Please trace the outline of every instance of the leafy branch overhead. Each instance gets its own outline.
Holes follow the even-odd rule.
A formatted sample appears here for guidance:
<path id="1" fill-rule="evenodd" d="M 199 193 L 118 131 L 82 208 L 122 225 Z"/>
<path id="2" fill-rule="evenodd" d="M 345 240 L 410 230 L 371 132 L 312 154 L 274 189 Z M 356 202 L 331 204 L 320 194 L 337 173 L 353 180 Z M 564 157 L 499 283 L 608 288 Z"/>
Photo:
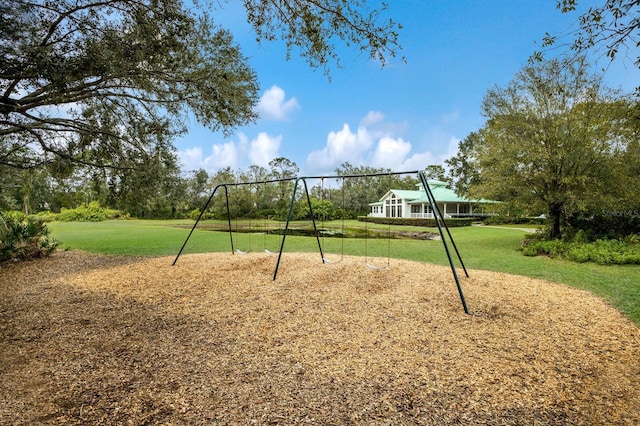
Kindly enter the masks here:
<path id="1" fill-rule="evenodd" d="M 248 12 L 248 20 L 252 25 L 257 36 L 257 41 L 281 38 L 286 42 L 288 59 L 293 49 L 298 48 L 301 54 L 313 68 L 323 68 L 326 74 L 329 70 L 329 65 L 333 63 L 339 65 L 340 61 L 335 48 L 336 40 L 340 40 L 349 47 L 353 47 L 362 52 L 367 52 L 368 56 L 384 65 L 391 58 L 395 58 L 401 49 L 398 43 L 399 30 L 403 27 L 390 19 L 382 19 L 380 14 L 388 8 L 384 1 L 378 10 L 367 10 L 367 0 L 245 0 L 244 4 Z"/>
<path id="2" fill-rule="evenodd" d="M 259 88 L 256 74 L 229 32 L 216 24 L 209 11 L 225 4 L 186 4 L 179 0 L 74 0 L 44 1 L 7 0 L 0 4 L 3 24 L 0 28 L 0 164 L 23 168 L 37 167 L 58 160 L 93 166 L 128 168 L 160 151 L 170 154 L 172 137 L 186 131 L 186 118 L 190 113 L 203 125 L 229 134 L 235 128 L 253 121 Z M 289 53 L 296 45 L 312 67 L 322 67 L 327 73 L 332 62 L 339 65 L 335 46 L 337 41 L 369 51 L 369 55 L 383 63 L 398 51 L 396 24 L 390 20 L 379 26 L 380 11 L 368 11 L 364 1 L 352 2 L 337 0 L 258 1 L 246 0 L 244 4 L 249 22 L 253 25 L 258 39 L 273 40 L 279 37 L 285 40 Z"/>
<path id="3" fill-rule="evenodd" d="M 621 52 L 626 56 L 633 54 L 640 45 L 640 3 L 636 0 L 605 0 L 601 6 L 591 6 L 578 17 L 578 29 L 571 34 L 573 40 L 568 45 L 577 55 L 581 55 L 590 50 L 604 50 L 604 55 L 610 60 L 614 60 Z M 563 13 L 575 12 L 579 6 L 580 0 L 557 0 L 557 8 Z M 563 38 L 548 33 L 543 40 L 543 48 L 548 48 L 554 45 Z M 636 56 L 633 60 L 636 67 L 640 67 L 640 56 Z M 536 56 L 540 57 L 539 51 Z"/>

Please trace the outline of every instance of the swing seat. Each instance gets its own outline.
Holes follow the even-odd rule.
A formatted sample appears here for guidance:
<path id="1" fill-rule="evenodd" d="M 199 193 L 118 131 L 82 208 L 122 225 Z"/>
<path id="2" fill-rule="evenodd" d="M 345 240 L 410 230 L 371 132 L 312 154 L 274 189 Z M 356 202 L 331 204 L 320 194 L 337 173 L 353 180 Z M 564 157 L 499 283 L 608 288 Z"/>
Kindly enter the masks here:
<path id="1" fill-rule="evenodd" d="M 365 263 L 365 266 L 372 269 L 376 270 L 380 270 L 388 268 L 388 264 L 387 266 L 383 266 L 379 267 L 374 265 L 368 264 L 370 263 Z"/>
<path id="2" fill-rule="evenodd" d="M 271 255 L 279 254 L 280 253 L 279 251 L 275 252 L 273 252 L 267 249 L 264 249 L 264 252 Z"/>
<path id="3" fill-rule="evenodd" d="M 241 249 L 236 249 L 236 253 L 242 255 L 246 254 L 248 253 L 240 250 Z"/>

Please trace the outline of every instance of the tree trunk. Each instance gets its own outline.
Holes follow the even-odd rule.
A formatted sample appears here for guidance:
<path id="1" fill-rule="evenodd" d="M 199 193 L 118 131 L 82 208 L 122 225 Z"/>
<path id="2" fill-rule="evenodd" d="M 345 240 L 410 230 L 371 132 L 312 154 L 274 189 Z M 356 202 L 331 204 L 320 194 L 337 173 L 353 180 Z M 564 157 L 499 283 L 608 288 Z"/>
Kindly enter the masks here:
<path id="1" fill-rule="evenodd" d="M 24 197 L 23 195 L 23 207 L 24 213 L 27 217 L 29 214 L 29 198 L 26 194 Z"/>
<path id="2" fill-rule="evenodd" d="M 551 221 L 550 239 L 559 239 L 562 237 L 561 228 L 561 220 L 563 207 L 563 203 L 554 203 L 549 206 L 549 217 Z"/>

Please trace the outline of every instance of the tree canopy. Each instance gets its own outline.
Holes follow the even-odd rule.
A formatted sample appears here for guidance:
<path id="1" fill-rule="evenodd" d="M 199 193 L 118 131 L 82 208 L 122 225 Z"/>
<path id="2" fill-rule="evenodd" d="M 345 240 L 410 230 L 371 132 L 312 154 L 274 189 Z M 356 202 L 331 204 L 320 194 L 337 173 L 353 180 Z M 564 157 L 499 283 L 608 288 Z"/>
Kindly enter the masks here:
<path id="1" fill-rule="evenodd" d="M 630 101 L 604 87 L 599 75 L 591 74 L 584 60 L 560 60 L 556 59 L 525 66 L 506 87 L 497 87 L 487 92 L 483 101 L 483 112 L 487 119 L 484 127 L 463 141 L 461 151 L 450 162 L 454 174 L 468 181 L 464 184 L 473 198 L 486 198 L 504 201 L 504 207 L 517 214 L 546 214 L 550 221 L 550 235 L 554 238 L 560 237 L 569 224 L 569 219 L 584 214 L 602 213 L 603 209 L 620 207 L 621 200 L 630 201 L 624 182 L 630 183 L 630 176 L 620 160 L 629 155 L 637 125 L 632 113 L 634 106 Z"/>
<path id="2" fill-rule="evenodd" d="M 69 164 L 128 168 L 137 166 L 127 158 L 152 158 L 158 144 L 168 153 L 172 137 L 185 131 L 185 118 L 189 113 L 209 129 L 227 132 L 256 118 L 254 109 L 259 89 L 257 77 L 229 31 L 217 26 L 210 12 L 225 5 L 216 1 L 187 3 L 180 0 L 33 0 L 7 0 L 0 3 L 0 14 L 3 24 L 0 28 L 0 164 L 27 169 L 59 161 Z M 333 60 L 337 60 L 335 45 L 337 39 L 365 51 L 382 62 L 397 53 L 397 25 L 389 19 L 378 25 L 381 10 L 369 9 L 364 1 L 330 0 L 303 0 L 292 2 L 272 0 L 249 0 L 244 2 L 247 16 L 259 40 L 283 39 L 290 53 L 295 46 L 312 66 L 328 70 Z"/>

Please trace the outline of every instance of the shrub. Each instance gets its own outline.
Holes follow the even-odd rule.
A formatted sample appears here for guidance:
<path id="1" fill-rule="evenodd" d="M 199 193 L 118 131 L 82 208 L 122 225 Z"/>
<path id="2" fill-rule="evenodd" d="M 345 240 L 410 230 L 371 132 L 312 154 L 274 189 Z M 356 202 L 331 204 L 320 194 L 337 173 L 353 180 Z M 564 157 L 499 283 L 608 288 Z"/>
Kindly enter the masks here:
<path id="1" fill-rule="evenodd" d="M 550 257 L 563 257 L 566 250 L 566 244 L 559 240 L 533 240 L 522 246 L 522 253 L 526 256 L 533 256 L 546 255 Z"/>
<path id="2" fill-rule="evenodd" d="M 597 240 L 594 242 L 586 242 L 586 237 L 578 233 L 572 242 L 568 242 L 557 240 L 530 240 L 523 244 L 522 253 L 527 256 L 532 256 L 545 255 L 551 257 L 563 258 L 569 260 L 581 263 L 588 262 L 592 262 L 603 265 L 624 264 L 640 264 L 640 245 L 637 236 L 626 237 L 625 241 L 615 240 Z"/>
<path id="3" fill-rule="evenodd" d="M 93 201 L 87 207 L 83 206 L 72 209 L 67 209 L 63 208 L 59 214 L 50 213 L 42 216 L 45 221 L 51 221 L 72 222 L 76 221 L 83 222 L 97 222 L 109 219 L 115 219 L 125 217 L 120 211 L 101 207 L 97 201 Z"/>
<path id="4" fill-rule="evenodd" d="M 14 259 L 17 260 L 25 260 L 47 256 L 54 251 L 58 244 L 56 240 L 49 236 L 49 230 L 40 218 L 33 216 L 26 217 L 10 213 L 0 213 L 0 262 Z"/>

